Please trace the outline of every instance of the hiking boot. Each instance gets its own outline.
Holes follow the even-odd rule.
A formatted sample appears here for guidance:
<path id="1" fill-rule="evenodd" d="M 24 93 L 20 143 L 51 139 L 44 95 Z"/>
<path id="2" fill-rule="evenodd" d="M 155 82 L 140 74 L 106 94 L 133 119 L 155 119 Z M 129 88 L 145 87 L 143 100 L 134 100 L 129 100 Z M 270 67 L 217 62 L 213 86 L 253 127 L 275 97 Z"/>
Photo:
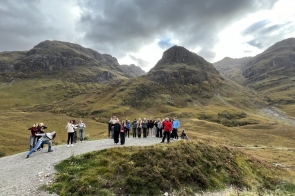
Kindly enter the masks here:
<path id="1" fill-rule="evenodd" d="M 48 150 L 48 152 L 53 152 L 53 150 Z"/>

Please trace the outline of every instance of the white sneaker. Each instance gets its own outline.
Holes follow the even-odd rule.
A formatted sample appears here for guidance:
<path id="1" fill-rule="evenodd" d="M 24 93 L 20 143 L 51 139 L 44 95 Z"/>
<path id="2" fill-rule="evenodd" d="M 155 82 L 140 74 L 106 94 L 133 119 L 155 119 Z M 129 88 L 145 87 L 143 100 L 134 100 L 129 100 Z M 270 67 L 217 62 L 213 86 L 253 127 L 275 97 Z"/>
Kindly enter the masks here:
<path id="1" fill-rule="evenodd" d="M 73 144 L 69 145 L 73 147 L 74 145 Z"/>
<path id="2" fill-rule="evenodd" d="M 67 147 L 70 147 L 70 145 L 67 145 Z"/>
<path id="3" fill-rule="evenodd" d="M 80 141 L 83 142 L 85 141 Z"/>

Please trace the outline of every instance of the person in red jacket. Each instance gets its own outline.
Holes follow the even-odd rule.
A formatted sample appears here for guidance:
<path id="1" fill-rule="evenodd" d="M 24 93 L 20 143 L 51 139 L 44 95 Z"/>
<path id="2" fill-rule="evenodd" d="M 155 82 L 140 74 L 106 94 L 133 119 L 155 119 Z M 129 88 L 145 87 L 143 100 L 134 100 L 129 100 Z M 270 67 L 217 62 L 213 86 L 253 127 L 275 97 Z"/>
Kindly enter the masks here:
<path id="1" fill-rule="evenodd" d="M 164 135 L 161 143 L 165 143 L 164 142 L 167 135 L 167 143 L 171 142 L 170 141 L 170 135 L 169 137 L 171 130 L 172 132 L 172 123 L 168 120 L 170 119 L 166 117 L 162 124 L 163 125 Z"/>
<path id="2" fill-rule="evenodd" d="M 36 134 L 39 130 L 37 126 L 38 126 L 38 124 L 34 124 L 31 128 L 27 129 L 31 131 L 30 140 L 30 150 L 34 148 L 37 140 L 37 138 Z"/>

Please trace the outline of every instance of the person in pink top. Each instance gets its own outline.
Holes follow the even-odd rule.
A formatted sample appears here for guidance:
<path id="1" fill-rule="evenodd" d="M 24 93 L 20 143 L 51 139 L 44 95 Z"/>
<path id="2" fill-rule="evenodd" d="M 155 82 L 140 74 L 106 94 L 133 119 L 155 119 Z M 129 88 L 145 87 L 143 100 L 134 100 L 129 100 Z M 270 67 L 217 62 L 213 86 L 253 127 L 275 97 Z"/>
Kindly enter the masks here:
<path id="1" fill-rule="evenodd" d="M 170 122 L 168 116 L 167 118 L 166 116 L 165 121 L 162 122 L 164 133 L 164 135 L 161 143 L 164 143 L 166 136 L 167 138 L 167 143 L 171 142 L 170 141 L 170 133 L 172 130 L 172 123 Z"/>

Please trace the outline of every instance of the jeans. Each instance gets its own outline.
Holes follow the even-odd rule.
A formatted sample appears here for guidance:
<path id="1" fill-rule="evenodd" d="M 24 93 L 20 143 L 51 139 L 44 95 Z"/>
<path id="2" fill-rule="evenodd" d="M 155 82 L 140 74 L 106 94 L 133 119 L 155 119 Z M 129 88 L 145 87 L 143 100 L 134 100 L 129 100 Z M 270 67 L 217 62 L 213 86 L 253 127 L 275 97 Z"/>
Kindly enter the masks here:
<path id="1" fill-rule="evenodd" d="M 80 129 L 79 131 L 80 135 L 80 141 L 84 141 L 84 129 Z"/>
<path id="2" fill-rule="evenodd" d="M 48 144 L 48 151 L 51 151 L 52 144 L 51 140 L 43 141 L 39 139 L 37 143 L 33 149 L 28 153 L 28 157 L 29 156 L 33 153 L 38 149 L 38 146 L 39 148 L 41 144 Z"/>
<path id="3" fill-rule="evenodd" d="M 30 139 L 30 150 L 31 150 L 35 147 L 36 141 L 36 139 L 37 141 L 36 136 L 32 136 L 31 134 Z"/>
<path id="4" fill-rule="evenodd" d="M 153 137 L 153 128 L 149 128 L 149 131 L 150 137 Z"/>

